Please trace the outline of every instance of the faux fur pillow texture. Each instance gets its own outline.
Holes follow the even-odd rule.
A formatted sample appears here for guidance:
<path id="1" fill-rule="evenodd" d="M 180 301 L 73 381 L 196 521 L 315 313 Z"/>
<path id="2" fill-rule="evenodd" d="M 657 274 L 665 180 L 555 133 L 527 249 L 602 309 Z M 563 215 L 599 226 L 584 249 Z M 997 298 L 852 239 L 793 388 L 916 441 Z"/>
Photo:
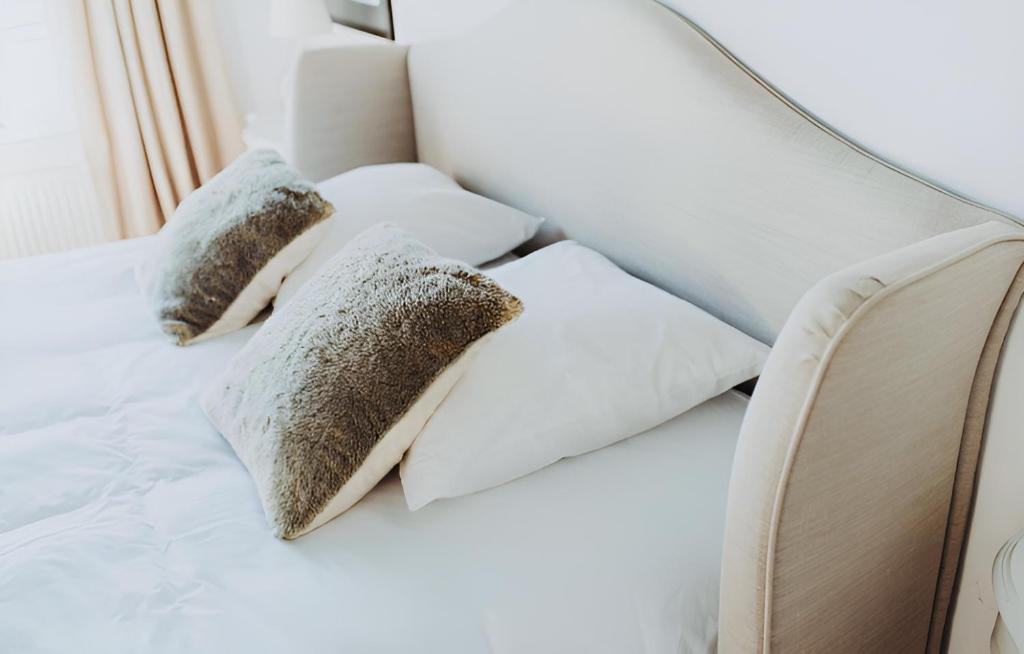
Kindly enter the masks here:
<path id="1" fill-rule="evenodd" d="M 438 255 L 392 224 L 369 229 L 343 248 L 286 306 L 278 308 L 201 397 L 201 405 L 252 475 L 274 534 L 290 540 L 338 516 L 365 495 L 394 467 L 464 370 L 475 347 L 487 336 L 520 314 L 522 303 L 476 269 Z"/>
<path id="2" fill-rule="evenodd" d="M 155 249 L 137 267 L 140 286 L 154 308 L 163 331 L 180 345 L 241 329 L 256 317 L 272 300 L 285 276 L 305 259 L 321 239 L 334 208 L 273 150 L 249 150 L 185 199 L 156 237 Z"/>

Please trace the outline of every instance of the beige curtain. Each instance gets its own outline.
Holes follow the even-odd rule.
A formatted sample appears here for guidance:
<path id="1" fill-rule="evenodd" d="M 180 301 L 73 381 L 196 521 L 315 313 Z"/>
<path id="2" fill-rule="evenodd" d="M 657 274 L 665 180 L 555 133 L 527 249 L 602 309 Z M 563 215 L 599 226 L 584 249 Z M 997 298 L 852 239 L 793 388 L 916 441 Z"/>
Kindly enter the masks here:
<path id="1" fill-rule="evenodd" d="M 153 233 L 169 218 L 181 200 L 241 152 L 241 123 L 229 90 L 212 12 L 212 3 L 207 0 L 67 0 L 75 59 L 76 92 L 83 139 L 101 200 L 109 211 L 112 232 L 123 238 Z"/>

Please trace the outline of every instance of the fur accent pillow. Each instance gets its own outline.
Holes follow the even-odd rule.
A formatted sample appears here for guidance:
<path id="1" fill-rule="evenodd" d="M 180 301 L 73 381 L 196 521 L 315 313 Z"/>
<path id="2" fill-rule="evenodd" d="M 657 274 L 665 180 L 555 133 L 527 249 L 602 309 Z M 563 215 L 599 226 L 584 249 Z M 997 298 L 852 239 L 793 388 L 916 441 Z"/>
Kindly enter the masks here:
<path id="1" fill-rule="evenodd" d="M 318 527 L 351 507 L 394 467 L 462 373 L 475 344 L 520 314 L 522 303 L 476 269 L 438 255 L 392 224 L 368 229 L 342 249 L 289 303 L 274 313 L 205 392 L 201 400 L 202 407 L 233 448 L 254 479 L 267 516 L 277 536 L 292 539 Z"/>
<path id="2" fill-rule="evenodd" d="M 305 259 L 321 239 L 334 208 L 318 194 L 315 185 L 299 176 L 273 149 L 247 151 L 183 201 L 156 237 L 155 249 L 137 267 L 140 286 L 154 308 L 163 331 L 180 345 L 241 329 L 254 319 L 272 300 L 286 275 Z"/>

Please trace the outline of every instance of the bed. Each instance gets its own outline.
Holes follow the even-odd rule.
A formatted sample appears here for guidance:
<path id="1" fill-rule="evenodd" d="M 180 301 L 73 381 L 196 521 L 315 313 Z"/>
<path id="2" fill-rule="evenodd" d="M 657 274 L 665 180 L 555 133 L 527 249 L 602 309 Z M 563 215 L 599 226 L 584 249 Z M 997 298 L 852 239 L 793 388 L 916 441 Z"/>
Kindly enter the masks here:
<path id="1" fill-rule="evenodd" d="M 32 318 L 3 325 L 0 421 L 0 457 L 4 469 L 0 526 L 0 630 L 6 652 L 83 651 L 81 643 L 95 643 L 95 651 L 200 652 L 360 651 L 630 651 L 643 642 L 658 650 L 714 651 L 717 579 L 729 469 L 747 397 L 731 391 L 649 433 L 500 488 L 409 512 L 394 475 L 351 512 L 297 542 L 274 539 L 242 464 L 197 407 L 196 394 L 257 327 L 182 350 L 161 336 L 136 286 L 131 268 L 149 239 L 139 239 L 87 250 L 6 263 L 0 270 L 5 310 Z M 602 482 L 626 461 L 627 474 L 612 486 Z M 695 586 L 704 590 L 695 596 L 682 592 Z"/>
<path id="2" fill-rule="evenodd" d="M 864 152 L 800 110 L 682 18 L 649 0 L 521 0 L 480 30 L 442 44 L 331 47 L 308 50 L 299 57 L 287 110 L 288 157 L 317 181 L 365 164 L 421 160 L 449 173 L 472 190 L 548 218 L 549 228 L 534 245 L 569 236 L 605 253 L 628 271 L 694 303 L 775 348 L 751 401 L 732 390 L 637 438 L 560 463 L 499 488 L 408 512 L 392 477 L 350 512 L 294 544 L 272 539 L 242 467 L 194 404 L 198 387 L 251 336 L 254 327 L 180 351 L 164 342 L 146 314 L 130 273 L 146 239 L 0 266 L 0 300 L 9 319 L 0 328 L 0 640 L 15 651 L 148 651 L 565 652 L 938 651 L 947 643 L 979 457 L 992 390 L 1015 364 L 999 360 L 1023 287 L 1024 233 L 1013 219 L 935 187 Z"/>

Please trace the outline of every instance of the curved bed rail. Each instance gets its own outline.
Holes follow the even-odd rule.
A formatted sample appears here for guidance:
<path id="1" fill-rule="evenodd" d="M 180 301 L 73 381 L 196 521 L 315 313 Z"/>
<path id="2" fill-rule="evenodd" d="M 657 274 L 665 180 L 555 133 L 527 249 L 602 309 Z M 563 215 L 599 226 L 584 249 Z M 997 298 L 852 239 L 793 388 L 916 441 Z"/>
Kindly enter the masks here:
<path id="1" fill-rule="evenodd" d="M 720 652 L 858 651 L 938 651 L 963 538 L 993 374 L 1007 329 L 1023 291 L 1024 231 L 991 223 L 945 234 L 846 269 L 823 280 L 804 296 L 783 328 L 746 413 L 731 476 L 720 603 Z"/>

